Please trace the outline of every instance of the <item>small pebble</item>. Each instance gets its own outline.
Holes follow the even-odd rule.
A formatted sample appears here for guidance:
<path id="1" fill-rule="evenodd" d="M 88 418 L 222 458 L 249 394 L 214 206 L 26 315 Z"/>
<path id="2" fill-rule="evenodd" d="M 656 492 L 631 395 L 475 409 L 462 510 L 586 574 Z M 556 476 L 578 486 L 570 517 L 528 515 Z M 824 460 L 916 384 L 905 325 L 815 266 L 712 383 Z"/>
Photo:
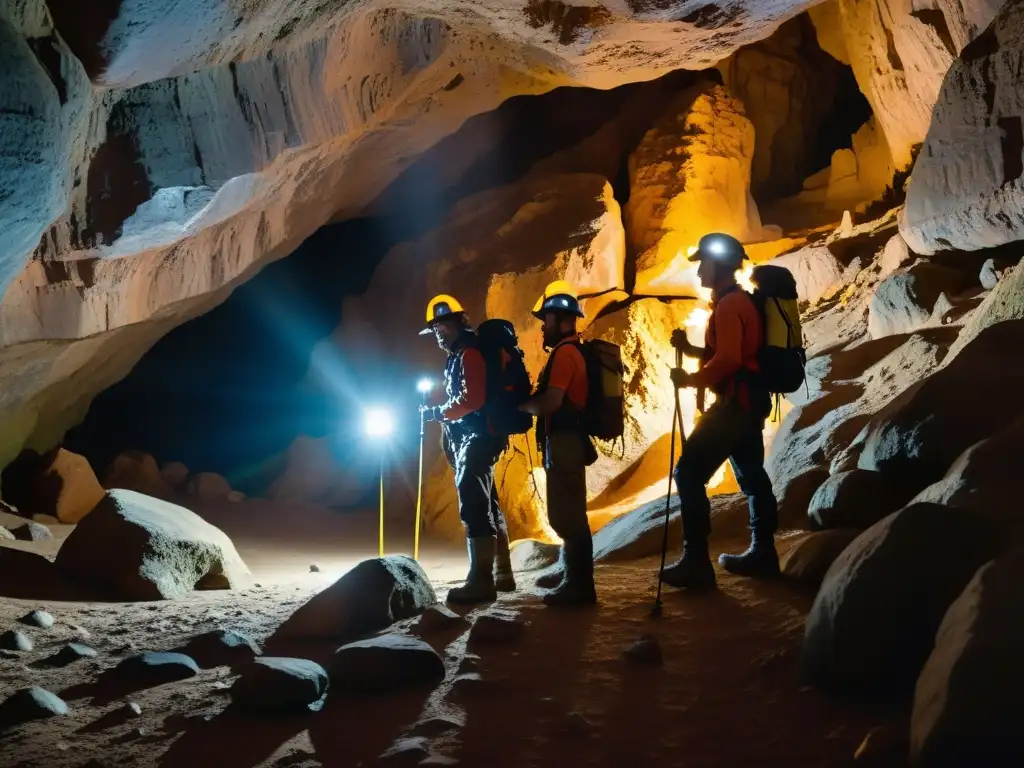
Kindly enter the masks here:
<path id="1" fill-rule="evenodd" d="M 624 656 L 628 659 L 637 663 L 661 665 L 663 661 L 661 648 L 656 638 L 651 635 L 645 635 L 629 646 L 624 652 Z"/>
<path id="2" fill-rule="evenodd" d="M 130 702 L 124 706 L 124 710 L 125 714 L 129 717 L 136 717 L 141 716 L 142 710 L 139 704 L 135 702 Z"/>
<path id="3" fill-rule="evenodd" d="M 320 572 L 320 567 L 315 564 L 311 564 L 309 567 L 309 571 L 312 573 L 316 573 Z"/>
<path id="4" fill-rule="evenodd" d="M 35 610 L 20 618 L 19 622 L 28 626 L 33 626 L 42 629 L 49 629 L 53 627 L 54 623 L 54 617 L 46 611 L 39 610 Z"/>

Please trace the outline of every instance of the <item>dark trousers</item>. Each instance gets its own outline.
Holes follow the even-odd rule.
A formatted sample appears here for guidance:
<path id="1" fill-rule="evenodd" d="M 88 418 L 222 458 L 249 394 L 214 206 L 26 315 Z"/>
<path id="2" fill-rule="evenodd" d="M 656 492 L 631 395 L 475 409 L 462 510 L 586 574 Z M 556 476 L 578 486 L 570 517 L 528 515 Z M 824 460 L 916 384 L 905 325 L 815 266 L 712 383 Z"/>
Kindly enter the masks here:
<path id="1" fill-rule="evenodd" d="M 674 474 L 677 491 L 680 499 L 685 544 L 704 547 L 710 531 L 710 505 L 705 486 L 716 471 L 726 460 L 730 462 L 741 490 L 748 498 L 751 531 L 754 537 L 771 537 L 777 528 L 777 503 L 770 480 L 764 468 L 763 417 L 746 410 L 731 400 L 717 400 L 700 419 L 686 441 Z"/>
<path id="2" fill-rule="evenodd" d="M 589 442 L 585 436 L 573 431 L 557 431 L 548 436 L 545 454 L 546 494 L 549 523 L 558 535 L 567 542 L 590 538 L 590 530 L 586 510 L 586 472 Z"/>
<path id="3" fill-rule="evenodd" d="M 454 470 L 456 489 L 458 497 L 460 517 L 464 524 L 469 538 L 495 536 L 499 531 L 507 535 L 507 528 L 504 516 L 499 506 L 494 475 L 494 466 L 505 447 L 505 441 L 490 435 L 469 435 L 456 439 L 445 449 Z"/>

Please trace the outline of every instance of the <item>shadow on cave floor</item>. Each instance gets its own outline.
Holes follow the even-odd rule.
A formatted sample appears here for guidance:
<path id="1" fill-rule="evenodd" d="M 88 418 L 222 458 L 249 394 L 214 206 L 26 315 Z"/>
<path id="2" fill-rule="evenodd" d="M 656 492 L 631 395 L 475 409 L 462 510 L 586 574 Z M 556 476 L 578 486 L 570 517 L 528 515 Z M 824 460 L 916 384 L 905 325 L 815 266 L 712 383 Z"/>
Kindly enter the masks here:
<path id="1" fill-rule="evenodd" d="M 163 757 L 160 766 L 191 766 L 200 761 L 241 768 L 258 765 L 417 765 L 426 758 L 455 760 L 468 766 L 655 765 L 692 767 L 763 766 L 782 759 L 789 766 L 846 766 L 869 729 L 905 721 L 904 703 L 836 699 L 802 684 L 799 673 L 799 648 L 812 595 L 785 582 L 757 583 L 720 573 L 720 591 L 697 596 L 668 591 L 661 618 L 651 618 L 656 558 L 636 563 L 597 566 L 601 605 L 596 609 L 555 612 L 544 608 L 531 581 L 520 575 L 521 591 L 470 613 L 517 615 L 526 625 L 524 637 L 509 643 L 467 648 L 467 632 L 424 636 L 445 659 L 449 676 L 436 689 L 360 697 L 333 694 L 322 712 L 299 717 L 261 718 L 228 708 L 212 719 L 193 723 Z M 641 666 L 623 659 L 623 650 L 645 633 L 657 637 L 665 658 L 662 666 Z M 397 741 L 404 749 L 376 763 Z M 331 649 L 326 646 L 309 654 L 325 660 Z M 417 631 L 404 621 L 398 631 Z"/>

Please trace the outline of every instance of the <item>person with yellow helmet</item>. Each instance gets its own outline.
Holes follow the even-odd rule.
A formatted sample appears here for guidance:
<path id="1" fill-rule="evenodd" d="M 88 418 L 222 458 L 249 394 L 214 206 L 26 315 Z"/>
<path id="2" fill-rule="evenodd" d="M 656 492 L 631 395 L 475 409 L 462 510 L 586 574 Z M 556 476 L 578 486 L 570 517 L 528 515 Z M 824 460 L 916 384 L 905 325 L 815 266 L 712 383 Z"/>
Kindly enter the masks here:
<path id="1" fill-rule="evenodd" d="M 750 508 L 751 545 L 742 555 L 722 554 L 718 561 L 723 568 L 738 575 L 766 578 L 779 576 L 779 563 L 773 540 L 777 524 L 777 502 L 764 465 L 763 425 L 771 410 L 771 396 L 758 377 L 760 371 L 758 353 L 762 346 L 763 320 L 751 296 L 738 286 L 735 274 L 747 257 L 741 243 L 729 235 L 714 233 L 703 236 L 690 261 L 699 262 L 698 275 L 703 286 L 712 290 L 712 311 L 705 334 L 705 348 L 689 344 L 684 330 L 674 331 L 671 343 L 685 354 L 702 359 L 701 369 L 693 375 L 677 367 L 671 374 L 676 387 L 709 387 L 717 399 L 699 421 L 686 442 L 673 476 L 682 507 L 683 558 L 665 569 L 662 580 L 670 586 L 693 589 L 714 589 L 717 580 L 709 556 L 707 539 L 710 532 L 710 506 L 705 486 L 722 463 L 729 460 Z"/>
<path id="2" fill-rule="evenodd" d="M 548 285 L 533 309 L 533 315 L 543 322 L 543 345 L 551 351 L 533 397 L 521 406 L 521 410 L 537 417 L 537 439 L 547 477 L 546 496 L 549 522 L 563 541 L 560 568 L 551 574 L 551 578 L 538 580 L 540 586 L 554 588 L 542 598 L 547 605 L 557 607 L 595 604 L 597 600 L 593 573 L 593 545 L 586 509 L 586 468 L 596 460 L 597 454 L 583 423 L 589 388 L 586 362 L 579 344 L 577 320 L 584 317 L 575 289 L 566 281 L 556 281 Z"/>
<path id="3" fill-rule="evenodd" d="M 516 587 L 512 571 L 506 522 L 498 502 L 494 476 L 494 466 L 507 445 L 507 439 L 494 433 L 484 412 L 487 396 L 487 373 L 485 361 L 463 306 L 453 296 L 441 294 L 427 304 L 426 317 L 427 325 L 419 335 L 434 335 L 438 345 L 447 355 L 444 379 L 446 402 L 442 405 L 423 408 L 424 420 L 440 422 L 443 427 L 442 443 L 445 455 L 454 471 L 460 515 L 466 530 L 470 567 L 464 585 L 450 590 L 446 601 L 456 604 L 469 604 L 496 600 L 496 591 L 514 591 Z"/>

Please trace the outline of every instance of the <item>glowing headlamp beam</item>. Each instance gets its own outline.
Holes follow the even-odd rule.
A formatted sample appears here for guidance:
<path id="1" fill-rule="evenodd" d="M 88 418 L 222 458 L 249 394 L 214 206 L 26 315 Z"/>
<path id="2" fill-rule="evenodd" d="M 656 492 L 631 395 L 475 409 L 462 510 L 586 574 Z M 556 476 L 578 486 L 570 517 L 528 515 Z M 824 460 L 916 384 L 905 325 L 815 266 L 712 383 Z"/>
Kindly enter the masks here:
<path id="1" fill-rule="evenodd" d="M 392 434 L 394 430 L 394 420 L 392 414 L 387 410 L 383 408 L 372 408 L 365 411 L 364 428 L 366 434 L 371 437 L 380 438 L 386 437 Z"/>

